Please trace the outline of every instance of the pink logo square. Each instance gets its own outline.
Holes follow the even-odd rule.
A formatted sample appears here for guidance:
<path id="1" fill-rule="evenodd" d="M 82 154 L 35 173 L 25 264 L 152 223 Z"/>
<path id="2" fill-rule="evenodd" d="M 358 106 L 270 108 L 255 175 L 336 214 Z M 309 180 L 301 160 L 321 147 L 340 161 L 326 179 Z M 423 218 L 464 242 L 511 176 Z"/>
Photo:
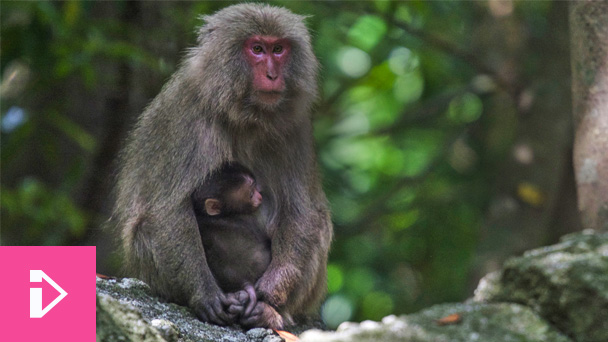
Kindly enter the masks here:
<path id="1" fill-rule="evenodd" d="M 35 342 L 42 341 L 91 342 L 95 341 L 96 313 L 96 248 L 92 246 L 0 246 L 0 341 L 12 341 Z"/>

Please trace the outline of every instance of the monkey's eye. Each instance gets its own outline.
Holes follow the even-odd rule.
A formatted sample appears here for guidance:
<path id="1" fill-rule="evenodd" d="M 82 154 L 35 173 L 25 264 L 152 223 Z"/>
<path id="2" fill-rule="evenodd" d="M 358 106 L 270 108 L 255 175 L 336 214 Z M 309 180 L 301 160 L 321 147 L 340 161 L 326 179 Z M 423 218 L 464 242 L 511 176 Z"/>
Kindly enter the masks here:
<path id="1" fill-rule="evenodd" d="M 279 53 L 283 52 L 283 47 L 280 45 L 276 45 L 273 49 L 273 53 L 279 54 Z"/>
<path id="2" fill-rule="evenodd" d="M 253 45 L 252 51 L 257 54 L 259 54 L 263 52 L 263 48 L 259 45 L 255 45 L 254 47 Z"/>

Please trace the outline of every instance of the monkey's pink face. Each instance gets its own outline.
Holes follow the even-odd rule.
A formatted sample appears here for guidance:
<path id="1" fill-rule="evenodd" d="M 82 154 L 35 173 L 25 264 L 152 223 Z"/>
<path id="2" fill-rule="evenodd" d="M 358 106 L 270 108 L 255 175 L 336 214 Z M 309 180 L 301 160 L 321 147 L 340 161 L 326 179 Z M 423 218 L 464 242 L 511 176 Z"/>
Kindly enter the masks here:
<path id="1" fill-rule="evenodd" d="M 284 68 L 288 61 L 291 47 L 288 40 L 269 36 L 258 36 L 256 35 L 246 40 L 243 48 L 246 59 L 252 70 L 253 82 L 253 88 L 258 98 L 262 103 L 270 105 L 277 103 L 282 97 L 285 90 Z"/>

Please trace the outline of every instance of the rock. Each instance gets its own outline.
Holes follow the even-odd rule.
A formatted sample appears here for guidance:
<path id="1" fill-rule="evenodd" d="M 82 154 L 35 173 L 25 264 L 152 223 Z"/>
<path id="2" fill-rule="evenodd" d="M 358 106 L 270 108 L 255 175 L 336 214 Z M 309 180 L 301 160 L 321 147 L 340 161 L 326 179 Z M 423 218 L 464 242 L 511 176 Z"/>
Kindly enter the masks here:
<path id="1" fill-rule="evenodd" d="M 417 342 L 459 342 L 490 341 L 497 342 L 501 341 L 552 342 L 568 342 L 572 341 L 552 327 L 531 309 L 518 304 L 500 303 L 493 304 L 473 303 L 463 304 L 446 304 L 434 306 L 418 313 L 399 317 L 393 316 L 386 317 L 380 322 L 365 321 L 359 324 L 353 323 L 343 323 L 336 332 L 323 332 L 316 330 L 304 332 L 301 336 L 301 342 L 394 342 L 398 341 Z M 439 320 L 455 314 L 451 320 L 446 320 L 453 323 L 440 324 Z"/>
<path id="2" fill-rule="evenodd" d="M 608 341 L 608 233 L 596 233 L 591 231 L 564 236 L 559 244 L 530 251 L 519 257 L 508 260 L 502 272 L 488 276 L 479 284 L 483 284 L 476 293 L 475 300 L 489 302 L 514 302 L 529 306 L 561 331 L 572 337 L 575 341 L 586 342 Z"/>
<path id="3" fill-rule="evenodd" d="M 97 341 L 112 342 L 159 342 L 163 341 L 172 342 L 194 342 L 198 341 L 237 342 L 278 342 L 283 340 L 271 330 L 265 329 L 253 329 L 245 333 L 240 327 L 222 327 L 201 322 L 195 316 L 189 309 L 175 304 L 159 302 L 158 298 L 153 296 L 148 286 L 144 283 L 135 279 L 105 279 L 97 278 Z"/>
<path id="4" fill-rule="evenodd" d="M 301 334 L 301 342 L 391 341 L 418 342 L 472 342 L 476 341 L 503 342 L 519 341 L 524 342 L 603 342 L 608 341 L 608 233 L 586 232 L 565 236 L 559 244 L 530 251 L 521 256 L 507 261 L 503 270 L 489 274 L 481 280 L 473 299 L 463 303 L 437 305 L 417 313 L 398 317 L 389 315 L 380 322 L 343 323 L 335 333 L 309 329 Z M 97 278 L 97 341 L 112 342 L 116 341 L 223 342 L 281 342 L 281 338 L 271 330 L 256 328 L 246 332 L 238 327 L 222 327 L 200 322 L 188 308 L 174 304 L 161 302 L 151 294 L 149 287 L 141 281 L 133 279 L 106 280 Z M 293 327 L 287 330 L 297 334 L 317 324 Z"/>
<path id="5" fill-rule="evenodd" d="M 170 341 L 162 336 L 158 331 L 148 325 L 143 319 L 139 311 L 127 305 L 123 305 L 107 294 L 98 294 L 97 299 L 96 322 L 97 327 L 96 334 L 97 341 L 144 341 L 155 342 Z"/>
<path id="6" fill-rule="evenodd" d="M 501 283 L 501 279 L 502 271 L 495 271 L 484 276 L 480 281 L 474 293 L 474 300 L 480 302 L 487 302 L 496 297 L 502 290 Z"/>

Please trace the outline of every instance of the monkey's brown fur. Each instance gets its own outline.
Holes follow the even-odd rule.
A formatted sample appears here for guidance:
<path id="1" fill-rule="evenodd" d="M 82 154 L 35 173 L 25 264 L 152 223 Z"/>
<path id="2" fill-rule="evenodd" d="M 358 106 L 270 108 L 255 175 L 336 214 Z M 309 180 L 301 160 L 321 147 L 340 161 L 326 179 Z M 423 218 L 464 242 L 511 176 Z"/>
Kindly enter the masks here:
<path id="1" fill-rule="evenodd" d="M 141 116 L 129 137 L 121 158 L 115 213 L 122 235 L 122 245 L 129 268 L 133 274 L 145 281 L 160 295 L 172 301 L 191 306 L 203 320 L 223 296 L 207 265 L 190 197 L 192 193 L 211 172 L 227 161 L 236 161 L 251 169 L 264 190 L 264 199 L 261 210 L 265 228 L 272 241 L 272 262 L 256 286 L 261 299 L 275 308 L 287 319 L 316 312 L 326 291 L 326 270 L 327 256 L 332 236 L 332 227 L 326 199 L 319 180 L 312 138 L 310 107 L 317 94 L 316 79 L 318 65 L 310 44 L 310 37 L 301 17 L 285 9 L 257 4 L 241 4 L 226 8 L 203 19 L 207 22 L 199 31 L 198 46 L 190 51 L 180 67 Z M 263 105 L 253 100 L 250 70 L 242 55 L 243 42 L 253 34 L 287 38 L 291 44 L 291 55 L 284 72 L 286 89 L 284 98 L 275 105 Z"/>

